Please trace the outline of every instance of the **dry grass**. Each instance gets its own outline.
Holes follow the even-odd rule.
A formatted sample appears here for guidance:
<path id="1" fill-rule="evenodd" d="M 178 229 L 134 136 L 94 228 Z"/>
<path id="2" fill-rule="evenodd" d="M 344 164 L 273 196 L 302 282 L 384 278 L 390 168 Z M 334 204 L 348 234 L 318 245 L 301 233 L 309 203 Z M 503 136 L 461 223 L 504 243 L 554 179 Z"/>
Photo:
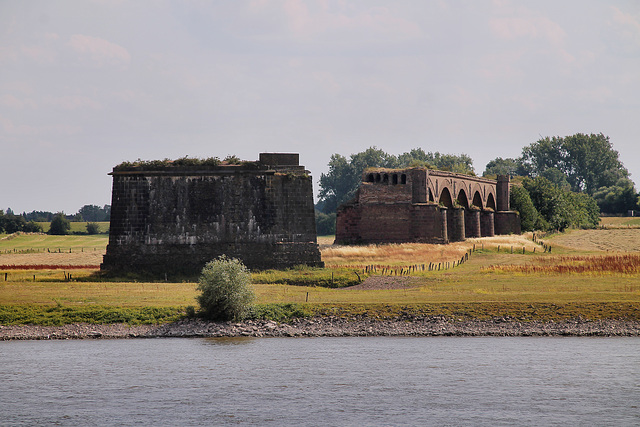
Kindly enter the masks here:
<path id="1" fill-rule="evenodd" d="M 624 275 L 640 273 L 640 255 L 625 254 L 625 255 L 585 256 L 568 256 L 539 258 L 534 260 L 534 264 L 518 265 L 493 265 L 487 268 L 483 268 L 483 271 L 492 271 L 549 274 L 574 274 L 578 273 L 601 274 L 606 274 L 615 273 Z"/>
<path id="2" fill-rule="evenodd" d="M 570 230 L 565 233 L 553 236 L 549 238 L 544 238 L 547 242 L 564 247 L 569 249 L 581 251 L 592 251 L 635 252 L 640 252 L 640 229 L 597 229 L 593 230 Z"/>
<path id="3" fill-rule="evenodd" d="M 361 268 L 365 265 L 375 265 L 380 268 L 385 267 L 389 268 L 432 263 L 441 263 L 457 261 L 470 250 L 488 250 L 506 252 L 522 253 L 524 247 L 525 252 L 541 251 L 541 247 L 524 236 L 512 235 L 469 239 L 463 242 L 458 242 L 446 245 L 413 243 L 395 244 L 378 244 L 355 246 L 321 246 L 322 258 L 328 268 L 347 267 Z"/>
<path id="4" fill-rule="evenodd" d="M 44 265 L 57 266 L 57 268 L 63 268 L 67 266 L 93 266 L 97 269 L 101 263 L 104 253 L 103 251 L 95 251 L 91 250 L 86 252 L 58 253 L 41 253 L 7 254 L 0 255 L 0 269 L 5 270 L 10 269 L 14 266 L 31 266 Z"/>
<path id="5" fill-rule="evenodd" d="M 640 228 L 640 217 L 601 217 L 600 222 L 600 226 L 604 228 L 610 229 L 627 228 Z"/>

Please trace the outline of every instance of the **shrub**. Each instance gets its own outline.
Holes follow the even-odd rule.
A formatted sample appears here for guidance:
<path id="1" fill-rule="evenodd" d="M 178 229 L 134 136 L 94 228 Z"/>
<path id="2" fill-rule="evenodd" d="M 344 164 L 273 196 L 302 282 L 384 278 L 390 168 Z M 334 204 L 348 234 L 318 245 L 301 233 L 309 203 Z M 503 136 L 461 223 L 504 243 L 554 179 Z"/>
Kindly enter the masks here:
<path id="1" fill-rule="evenodd" d="M 87 234 L 92 235 L 99 234 L 99 224 L 98 224 L 94 222 L 89 222 L 86 224 L 86 228 Z"/>
<path id="2" fill-rule="evenodd" d="M 237 258 L 230 259 L 223 255 L 218 258 L 206 264 L 202 271 L 197 289 L 201 294 L 196 298 L 200 306 L 203 317 L 213 320 L 242 320 L 250 314 L 255 297 L 251 284 L 251 276 L 249 271 Z"/>
<path id="3" fill-rule="evenodd" d="M 63 213 L 57 213 L 51 222 L 50 227 L 48 234 L 53 235 L 68 235 L 71 227 L 70 222 Z"/>

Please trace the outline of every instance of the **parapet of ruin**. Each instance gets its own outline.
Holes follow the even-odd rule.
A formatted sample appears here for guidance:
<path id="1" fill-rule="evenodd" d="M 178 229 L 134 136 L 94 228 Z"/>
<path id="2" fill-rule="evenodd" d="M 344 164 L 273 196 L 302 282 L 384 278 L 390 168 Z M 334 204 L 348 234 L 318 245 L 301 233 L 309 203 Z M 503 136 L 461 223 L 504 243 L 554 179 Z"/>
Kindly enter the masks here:
<path id="1" fill-rule="evenodd" d="M 338 208 L 336 228 L 336 244 L 421 242 L 426 243 L 446 243 L 465 240 L 464 238 L 492 236 L 498 234 L 517 234 L 521 232 L 519 215 L 509 208 L 510 182 L 509 175 L 499 175 L 497 181 L 479 177 L 420 168 L 394 169 L 375 168 L 364 171 L 361 184 L 354 199 Z"/>
<path id="2" fill-rule="evenodd" d="M 161 276 L 176 274 L 197 274 L 207 262 L 221 255 L 240 259 L 251 269 L 282 269 L 297 265 L 322 266 L 316 235 L 311 175 L 299 162 L 299 154 L 261 153 L 260 160 L 228 163 L 211 159 L 199 162 L 149 162 L 118 165 L 110 174 L 113 178 L 112 202 L 109 241 L 101 270 L 118 273 L 136 272 Z"/>

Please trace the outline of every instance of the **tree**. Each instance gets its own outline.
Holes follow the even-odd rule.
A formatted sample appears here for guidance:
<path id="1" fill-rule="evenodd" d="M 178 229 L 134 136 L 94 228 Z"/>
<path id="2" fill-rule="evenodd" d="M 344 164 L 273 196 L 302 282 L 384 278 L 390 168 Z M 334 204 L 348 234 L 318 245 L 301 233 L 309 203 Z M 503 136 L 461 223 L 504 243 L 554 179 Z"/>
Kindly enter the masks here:
<path id="1" fill-rule="evenodd" d="M 240 260 L 234 258 L 230 259 L 224 255 L 206 264 L 202 271 L 197 288 L 201 293 L 196 298 L 200 305 L 203 316 L 212 320 L 241 320 L 247 317 L 251 310 L 255 296 L 251 284 L 251 277 L 250 273 Z"/>
<path id="2" fill-rule="evenodd" d="M 57 213 L 51 222 L 50 227 L 48 234 L 53 235 L 65 235 L 69 233 L 70 227 L 70 221 L 65 217 L 64 213 Z"/>
<path id="3" fill-rule="evenodd" d="M 497 158 L 488 162 L 483 173 L 483 177 L 498 175 L 519 175 L 518 171 L 520 166 L 519 162 L 515 159 L 509 158 L 504 159 L 498 156 Z"/>
<path id="4" fill-rule="evenodd" d="M 510 193 L 510 205 L 513 210 L 518 211 L 520 215 L 521 227 L 522 231 L 531 231 L 535 229 L 538 219 L 538 213 L 532 201 L 528 192 L 524 187 L 517 185 L 512 185 Z"/>
<path id="5" fill-rule="evenodd" d="M 568 227 L 585 228 L 595 228 L 599 221 L 599 210 L 595 201 L 592 197 L 586 194 L 577 193 L 561 189 L 544 177 L 539 176 L 533 179 L 527 177 L 523 181 L 523 186 L 528 192 L 532 202 L 539 214 L 535 228 L 545 230 L 554 230 L 563 231 Z"/>
<path id="6" fill-rule="evenodd" d="M 108 221 L 110 216 L 110 206 L 106 205 L 102 208 L 96 205 L 85 205 L 79 209 L 78 213 L 79 214 L 75 216 L 80 216 L 84 221 L 91 222 L 95 222 Z"/>
<path id="7" fill-rule="evenodd" d="M 633 182 L 627 178 L 621 178 L 612 186 L 602 187 L 595 191 L 593 196 L 602 212 L 609 213 L 625 213 L 630 210 L 638 209 L 640 205 L 640 194 L 636 193 Z"/>
<path id="8" fill-rule="evenodd" d="M 358 190 L 363 172 L 368 168 L 374 167 L 395 168 L 402 168 L 420 166 L 460 173 L 474 174 L 471 158 L 465 154 L 455 155 L 427 152 L 419 148 L 414 149 L 398 156 L 390 155 L 375 147 L 371 147 L 365 151 L 351 155 L 349 159 L 339 154 L 332 154 L 329 164 L 329 173 L 320 175 L 320 183 L 319 202 L 315 207 L 327 214 L 335 212 L 339 206 L 353 198 Z"/>
<path id="9" fill-rule="evenodd" d="M 608 136 L 601 134 L 592 134 L 588 135 L 579 133 L 571 136 L 561 137 L 543 138 L 529 146 L 523 148 L 522 156 L 519 160 L 524 174 L 533 177 L 540 176 L 549 169 L 555 168 L 565 175 L 567 180 L 573 191 L 592 194 L 600 187 L 612 186 L 621 178 L 628 177 L 629 173 L 620 160 L 618 152 L 614 150 Z"/>
<path id="10" fill-rule="evenodd" d="M 99 234 L 99 224 L 98 224 L 94 222 L 89 222 L 86 224 L 86 228 L 87 234 L 92 235 Z"/>
<path id="11" fill-rule="evenodd" d="M 321 236 L 326 235 L 335 235 L 336 219 L 336 213 L 326 214 L 316 209 L 316 226 L 317 234 Z"/>

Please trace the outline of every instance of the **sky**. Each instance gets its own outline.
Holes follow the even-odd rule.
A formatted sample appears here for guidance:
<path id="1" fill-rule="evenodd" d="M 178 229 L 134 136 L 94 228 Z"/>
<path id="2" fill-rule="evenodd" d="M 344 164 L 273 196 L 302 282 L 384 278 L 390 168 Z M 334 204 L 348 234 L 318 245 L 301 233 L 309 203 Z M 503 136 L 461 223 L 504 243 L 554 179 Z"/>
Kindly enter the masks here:
<path id="1" fill-rule="evenodd" d="M 110 0 L 44 1 L 0 0 L 0 208 L 18 213 L 35 210 L 74 213 L 87 204 L 111 204 L 111 169 L 122 161 L 234 156 L 257 161 L 260 152 L 297 152 L 314 179 L 314 192 L 332 154 L 351 155 L 373 146 L 396 155 L 418 147 L 428 151 L 472 156 L 476 173 L 481 175 L 490 159 L 520 156 L 522 148 L 546 136 L 566 136 L 578 133 L 602 133 L 608 136 L 635 183 L 640 183 L 640 8 L 638 0 L 582 0 L 356 1 L 242 0 L 232 1 Z"/>

